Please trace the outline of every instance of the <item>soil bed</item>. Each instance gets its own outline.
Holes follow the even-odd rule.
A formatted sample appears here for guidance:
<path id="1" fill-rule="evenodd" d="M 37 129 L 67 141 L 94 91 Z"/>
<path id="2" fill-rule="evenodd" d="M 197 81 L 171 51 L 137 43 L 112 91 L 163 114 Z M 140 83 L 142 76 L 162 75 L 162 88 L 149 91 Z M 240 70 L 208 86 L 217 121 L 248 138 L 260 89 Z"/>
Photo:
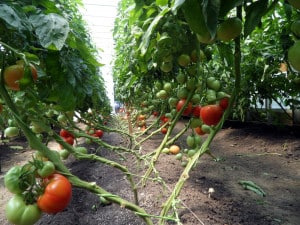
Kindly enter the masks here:
<path id="1" fill-rule="evenodd" d="M 190 174 L 190 178 L 186 183 L 179 196 L 178 215 L 182 224 L 187 225 L 223 225 L 227 224 L 238 225 L 300 225 L 300 197 L 299 193 L 300 181 L 300 139 L 289 129 L 272 129 L 268 126 L 252 125 L 235 126 L 226 123 L 224 127 L 217 135 L 210 148 L 212 154 L 220 160 L 216 161 L 208 155 L 204 155 Z M 97 196 L 85 190 L 74 188 L 72 201 L 68 208 L 62 212 L 55 215 L 44 215 L 37 224 L 86 225 L 139 225 L 144 224 L 142 219 L 130 211 L 122 208 L 115 204 L 103 205 Z M 144 188 L 139 184 L 138 192 L 140 205 L 150 214 L 159 215 L 162 204 L 176 183 L 183 169 L 174 156 L 164 154 L 158 160 L 156 168 L 160 176 L 165 182 L 165 188 L 159 183 L 149 180 Z M 125 175 L 117 169 L 92 161 L 78 161 L 71 157 L 65 162 L 73 173 L 86 181 L 95 182 L 103 188 L 128 200 L 133 201 L 133 195 Z M 5 173 L 11 166 L 25 163 L 31 156 L 32 150 L 27 151 L 12 149 L 13 146 L 22 146 L 26 149 L 27 145 L 24 139 L 16 139 L 8 144 L 0 143 L 1 166 L 0 181 L 1 196 L 0 215 L 0 224 L 7 225 L 4 213 L 5 204 L 11 195 L 5 190 L 3 183 L 3 177 Z M 126 155 L 126 160 L 120 155 L 91 144 L 87 146 L 90 152 L 99 154 L 127 166 L 135 176 L 137 183 L 140 179 L 138 175 L 143 175 L 146 167 L 142 161 L 138 166 L 134 156 Z M 153 151 L 159 144 L 163 136 L 159 134 L 143 144 L 140 152 L 145 153 Z M 102 139 L 113 145 L 120 146 L 126 146 L 126 142 L 120 135 L 112 133 L 106 133 Z M 266 197 L 249 190 L 245 190 L 238 182 L 242 180 L 254 182 L 265 191 Z M 185 136 L 176 141 L 183 149 L 186 145 Z M 174 133 L 183 128 L 183 123 L 178 123 Z M 209 189 L 214 189 L 214 193 L 208 194 Z M 166 224 L 177 224 L 173 220 Z"/>

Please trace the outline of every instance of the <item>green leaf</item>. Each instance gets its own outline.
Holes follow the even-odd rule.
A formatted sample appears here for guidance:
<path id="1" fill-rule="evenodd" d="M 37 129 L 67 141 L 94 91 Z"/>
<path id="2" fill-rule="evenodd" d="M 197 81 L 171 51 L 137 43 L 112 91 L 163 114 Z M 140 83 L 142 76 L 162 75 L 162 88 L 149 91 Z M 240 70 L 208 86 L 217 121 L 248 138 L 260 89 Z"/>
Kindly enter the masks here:
<path id="1" fill-rule="evenodd" d="M 25 55 L 28 62 L 33 62 L 31 63 L 39 64 L 40 62 L 40 61 L 37 55 L 27 52 L 24 52 Z"/>
<path id="2" fill-rule="evenodd" d="M 254 2 L 249 6 L 245 7 L 246 15 L 244 29 L 244 38 L 246 38 L 255 28 L 260 22 L 262 17 L 266 13 L 268 5 L 268 0 L 262 0 Z"/>
<path id="3" fill-rule="evenodd" d="M 168 0 L 156 0 L 156 5 L 159 6 L 167 6 L 168 2 Z"/>
<path id="4" fill-rule="evenodd" d="M 215 37 L 217 28 L 218 19 L 221 2 L 221 0 L 205 0 L 203 3 L 202 8 L 204 19 L 208 30 L 211 35 L 211 37 Z"/>
<path id="5" fill-rule="evenodd" d="M 243 5 L 241 4 L 245 1 L 243 0 L 221 0 L 221 3 L 219 15 L 221 17 L 225 17 L 229 11 L 238 6 Z"/>
<path id="6" fill-rule="evenodd" d="M 225 62 L 226 66 L 233 66 L 234 60 L 234 58 L 231 46 L 223 43 L 219 43 L 218 46 L 217 44 L 219 53 L 221 59 Z"/>
<path id="7" fill-rule="evenodd" d="M 0 4 L 0 18 L 4 20 L 6 23 L 15 28 L 17 28 L 21 30 L 24 30 L 25 28 L 22 23 L 22 18 L 20 18 L 16 12 L 15 12 L 13 8 L 5 4 Z"/>
<path id="8" fill-rule="evenodd" d="M 63 47 L 68 35 L 69 31 L 69 25 L 67 20 L 58 14 L 52 13 L 45 15 L 44 14 L 34 15 L 30 17 L 30 21 L 35 29 L 35 31 L 37 35 L 42 46 L 51 50 L 59 50 Z"/>
<path id="9" fill-rule="evenodd" d="M 151 35 L 153 32 L 153 31 L 157 25 L 164 16 L 164 15 L 170 11 L 170 8 L 166 7 L 154 18 L 152 22 L 148 28 L 146 32 L 143 36 L 142 41 L 139 47 L 139 48 L 141 51 L 141 55 L 143 56 L 146 52 L 147 51 L 150 40 Z"/>

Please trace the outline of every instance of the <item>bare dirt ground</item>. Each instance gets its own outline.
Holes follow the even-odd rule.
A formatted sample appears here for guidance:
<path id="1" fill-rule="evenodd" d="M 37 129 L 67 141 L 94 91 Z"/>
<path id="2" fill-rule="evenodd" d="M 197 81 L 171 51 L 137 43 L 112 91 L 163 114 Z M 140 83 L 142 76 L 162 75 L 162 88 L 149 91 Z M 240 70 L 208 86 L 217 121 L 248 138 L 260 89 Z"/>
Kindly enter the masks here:
<path id="1" fill-rule="evenodd" d="M 249 124 L 238 127 L 228 124 L 217 135 L 212 144 L 210 151 L 221 160 L 215 161 L 208 155 L 204 155 L 190 174 L 190 177 L 179 195 L 178 216 L 182 224 L 189 225 L 300 225 L 300 142 L 299 133 L 295 133 L 291 129 Z M 135 214 L 114 204 L 102 205 L 98 197 L 85 190 L 74 188 L 72 201 L 66 210 L 55 215 L 44 215 L 37 224 L 69 225 L 140 225 L 145 223 Z M 145 187 L 139 186 L 138 192 L 140 205 L 150 214 L 159 215 L 162 204 L 176 183 L 183 169 L 174 156 L 164 154 L 159 159 L 156 166 L 160 176 L 166 183 L 164 189 L 160 183 L 149 180 Z M 65 162 L 71 171 L 82 179 L 89 181 L 94 181 L 103 188 L 126 199 L 133 201 L 133 195 L 125 176 L 117 169 L 92 161 L 78 161 L 71 157 Z M 3 177 L 5 173 L 11 166 L 24 163 L 31 157 L 32 151 L 27 149 L 27 144 L 24 140 L 19 138 L 8 144 L 0 143 L 1 168 L 0 179 L 0 225 L 8 225 L 4 213 L 5 204 L 11 195 L 5 189 L 3 183 Z M 125 160 L 117 154 L 91 144 L 88 145 L 89 151 L 119 162 L 127 166 L 132 173 L 136 175 L 136 182 L 140 180 L 139 175 L 143 175 L 146 167 L 142 161 L 139 165 L 133 157 L 127 155 Z M 246 190 L 238 183 L 242 180 L 254 182 L 266 192 L 264 197 L 250 190 Z M 159 144 L 162 138 L 162 133 L 143 144 L 141 152 L 145 153 L 153 151 Z M 106 133 L 102 139 L 113 145 L 125 145 L 126 141 L 119 135 L 114 133 Z M 185 148 L 185 137 L 181 137 L 176 143 Z M 184 127 L 182 122 L 176 126 L 175 133 Z M 210 197 L 207 191 L 212 187 L 215 191 Z M 177 224 L 173 220 L 166 224 Z M 154 220 L 154 224 L 158 222 Z"/>

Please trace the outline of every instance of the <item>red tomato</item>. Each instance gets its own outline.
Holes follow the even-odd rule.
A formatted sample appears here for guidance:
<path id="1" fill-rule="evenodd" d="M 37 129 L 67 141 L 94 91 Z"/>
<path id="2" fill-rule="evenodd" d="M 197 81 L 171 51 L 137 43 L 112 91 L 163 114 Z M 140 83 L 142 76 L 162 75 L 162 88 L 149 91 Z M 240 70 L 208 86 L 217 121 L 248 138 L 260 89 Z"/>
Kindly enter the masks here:
<path id="1" fill-rule="evenodd" d="M 65 138 L 64 137 L 64 141 L 71 145 L 75 144 L 74 143 L 74 138 L 70 136 Z"/>
<path id="2" fill-rule="evenodd" d="M 101 138 L 103 135 L 103 131 L 101 130 L 96 130 L 95 132 L 95 136 Z"/>
<path id="3" fill-rule="evenodd" d="M 71 133 L 64 129 L 61 129 L 60 132 L 60 136 L 65 138 L 70 137 L 74 138 L 74 137 Z"/>
<path id="4" fill-rule="evenodd" d="M 205 124 L 210 126 L 211 125 L 217 125 L 219 122 L 223 114 L 223 109 L 218 105 L 207 105 L 203 107 L 202 106 L 200 113 L 200 117 Z"/>
<path id="5" fill-rule="evenodd" d="M 164 124 L 168 122 L 170 120 L 168 119 L 170 118 L 164 117 L 163 122 L 162 120 L 163 124 Z"/>
<path id="6" fill-rule="evenodd" d="M 155 111 L 151 114 L 156 117 L 159 115 L 159 112 Z"/>
<path id="7" fill-rule="evenodd" d="M 198 105 L 194 107 L 192 111 L 192 115 L 195 117 L 199 117 L 200 115 L 201 107 L 202 106 Z"/>
<path id="8" fill-rule="evenodd" d="M 161 121 L 164 121 L 165 117 L 166 119 L 165 115 L 162 115 L 160 118 Z"/>
<path id="9" fill-rule="evenodd" d="M 202 127 L 198 127 L 194 128 L 194 131 L 199 135 L 203 135 L 206 133 L 200 128 Z"/>
<path id="10" fill-rule="evenodd" d="M 166 134 L 168 130 L 165 126 L 164 128 L 161 128 L 161 132 L 162 134 Z"/>
<path id="11" fill-rule="evenodd" d="M 185 109 L 186 110 L 184 110 L 182 115 L 187 116 L 192 112 L 192 104 L 193 103 L 189 102 Z M 177 103 L 176 108 L 177 112 L 179 112 L 185 103 L 186 101 L 186 99 L 182 99 Z"/>
<path id="12" fill-rule="evenodd" d="M 50 214 L 54 214 L 59 212 L 65 209 L 68 205 L 71 199 L 72 195 L 72 188 L 71 184 L 68 179 L 64 176 L 56 173 L 44 179 L 45 189 L 44 193 L 40 196 L 39 197 L 37 201 L 38 206 L 42 211 Z"/>
<path id="13" fill-rule="evenodd" d="M 228 106 L 229 102 L 229 98 L 227 97 L 223 97 L 225 98 L 222 98 L 219 102 L 220 107 L 224 110 L 226 110 Z"/>

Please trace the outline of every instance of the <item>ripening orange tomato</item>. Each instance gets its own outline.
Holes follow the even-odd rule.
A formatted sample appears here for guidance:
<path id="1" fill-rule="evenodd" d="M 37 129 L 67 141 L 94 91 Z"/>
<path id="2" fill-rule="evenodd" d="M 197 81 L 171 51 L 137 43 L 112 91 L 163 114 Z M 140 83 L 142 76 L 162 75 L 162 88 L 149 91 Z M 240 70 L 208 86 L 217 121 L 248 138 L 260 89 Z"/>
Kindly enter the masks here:
<path id="1" fill-rule="evenodd" d="M 24 65 L 20 63 L 21 64 L 12 65 L 7 67 L 4 71 L 4 79 L 6 86 L 12 90 L 13 90 L 17 91 L 20 90 L 19 82 L 20 80 L 24 75 Z M 38 76 L 36 68 L 32 65 L 30 65 L 32 76 L 33 80 L 36 81 Z"/>

